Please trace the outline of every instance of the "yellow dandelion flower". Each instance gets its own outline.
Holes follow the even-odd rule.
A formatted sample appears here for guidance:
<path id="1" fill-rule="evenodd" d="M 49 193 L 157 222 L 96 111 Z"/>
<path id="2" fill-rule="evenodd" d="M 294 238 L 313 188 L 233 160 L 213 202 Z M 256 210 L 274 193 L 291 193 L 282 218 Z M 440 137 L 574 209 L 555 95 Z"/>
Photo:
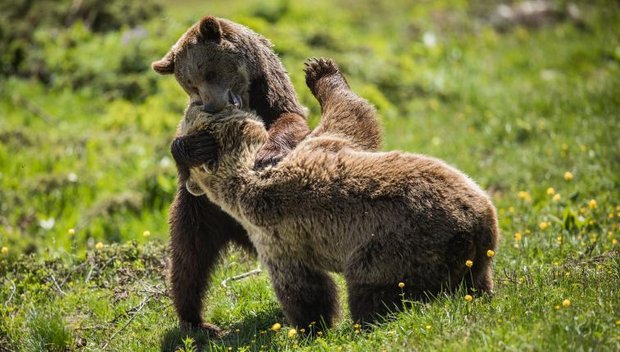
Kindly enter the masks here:
<path id="1" fill-rule="evenodd" d="M 598 205 L 597 206 L 597 201 L 595 199 L 591 199 L 588 204 L 588 207 L 591 209 L 596 209 Z"/>
<path id="2" fill-rule="evenodd" d="M 9 250 L 9 248 L 5 246 L 3 246 L 0 250 L 0 252 L 4 255 L 8 254 Z"/>
<path id="3" fill-rule="evenodd" d="M 614 238 L 613 240 L 612 238 L 612 245 L 616 245 L 618 242 L 618 240 Z M 3 249 L 3 254 L 4 252 L 4 247 Z"/>
<path id="4" fill-rule="evenodd" d="M 103 249 L 104 248 L 104 244 L 101 242 L 97 242 L 95 246 L 96 249 L 99 250 Z"/>
<path id="5" fill-rule="evenodd" d="M 433 327 L 431 325 L 427 325 L 425 326 L 426 330 L 429 330 Z"/>
<path id="6" fill-rule="evenodd" d="M 403 288 L 405 287 L 405 283 L 403 282 L 399 282 L 398 285 L 398 287 L 402 289 Z"/>
<path id="7" fill-rule="evenodd" d="M 68 234 L 72 236 L 73 235 L 75 235 L 76 231 L 74 228 L 70 228 L 69 230 L 68 228 Z"/>
<path id="8" fill-rule="evenodd" d="M 620 325 L 620 320 L 616 320 L 615 324 L 618 325 Z"/>
<path id="9" fill-rule="evenodd" d="M 515 242 L 516 241 L 520 241 L 522 240 L 522 236 L 521 232 L 516 232 L 514 235 Z"/>
<path id="10" fill-rule="evenodd" d="M 539 228 L 544 231 L 545 230 L 550 227 L 550 223 L 545 221 L 544 221 L 540 223 L 539 224 Z"/>
<path id="11" fill-rule="evenodd" d="M 561 200 L 561 196 L 558 192 L 558 194 L 555 194 L 552 199 L 555 202 L 559 202 Z"/>
<path id="12" fill-rule="evenodd" d="M 290 338 L 294 338 L 297 334 L 297 330 L 295 329 L 290 329 L 288 332 L 288 337 Z"/>
<path id="13" fill-rule="evenodd" d="M 495 253 L 493 250 L 487 250 L 487 256 L 491 258 L 494 257 Z"/>
<path id="14" fill-rule="evenodd" d="M 532 199 L 530 193 L 526 191 L 519 191 L 517 195 L 519 199 L 520 199 L 526 202 L 530 202 Z"/>
<path id="15" fill-rule="evenodd" d="M 272 325 L 271 330 L 274 331 L 279 331 L 281 328 L 282 327 L 280 323 L 276 323 Z"/>
<path id="16" fill-rule="evenodd" d="M 144 236 L 142 237 L 149 237 L 151 234 L 151 232 L 147 230 L 145 230 L 142 235 Z"/>
<path id="17" fill-rule="evenodd" d="M 556 305 L 553 307 L 557 310 L 560 309 L 560 305 Z"/>
<path id="18" fill-rule="evenodd" d="M 473 261 L 471 260 L 467 260 L 465 263 L 465 265 L 469 268 L 471 268 L 473 265 Z"/>
<path id="19" fill-rule="evenodd" d="M 562 306 L 566 308 L 570 306 L 571 305 L 571 301 L 569 299 L 565 299 L 564 301 L 563 299 Z"/>
<path id="20" fill-rule="evenodd" d="M 556 192 L 554 188 L 553 187 L 549 187 L 546 191 L 547 195 L 550 195 L 551 196 L 555 194 Z"/>
<path id="21" fill-rule="evenodd" d="M 573 180 L 574 176 L 573 175 L 570 171 L 567 171 L 565 172 L 563 178 L 564 176 L 565 181 L 569 181 Z"/>
<path id="22" fill-rule="evenodd" d="M 473 296 L 472 296 L 468 294 L 469 295 L 465 295 L 464 297 L 465 301 L 470 302 L 474 301 L 473 300 Z"/>

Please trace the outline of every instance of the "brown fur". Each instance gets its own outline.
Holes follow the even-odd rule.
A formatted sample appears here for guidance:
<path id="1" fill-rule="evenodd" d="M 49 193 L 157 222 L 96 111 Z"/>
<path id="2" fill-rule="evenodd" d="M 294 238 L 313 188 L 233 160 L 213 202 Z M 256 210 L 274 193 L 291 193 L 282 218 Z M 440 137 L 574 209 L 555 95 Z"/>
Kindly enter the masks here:
<path id="1" fill-rule="evenodd" d="M 499 233 L 495 209 L 487 195 L 467 176 L 439 160 L 422 155 L 399 152 L 374 152 L 379 143 L 379 130 L 375 112 L 369 103 L 353 93 L 332 61 L 322 59 L 309 62 L 306 72 L 308 85 L 320 103 L 323 113 L 320 126 L 275 167 L 262 170 L 252 170 L 254 155 L 269 138 L 264 126 L 255 115 L 231 108 L 213 116 L 193 110 L 189 110 L 181 132 L 191 132 L 196 129 L 208 129 L 219 143 L 220 165 L 216 170 L 191 168 L 191 178 L 201 190 L 246 228 L 262 262 L 269 271 L 278 298 L 289 321 L 301 327 L 323 318 L 328 325 L 336 313 L 337 305 L 334 285 L 325 272 L 343 272 L 348 286 L 349 304 L 353 320 L 365 323 L 370 322 L 402 304 L 402 291 L 407 298 L 422 299 L 445 290 L 451 291 L 463 283 L 474 292 L 490 292 L 493 287 L 490 259 L 487 250 L 496 248 Z M 474 260 L 473 268 L 466 268 L 466 260 Z M 403 291 L 398 286 L 399 282 L 406 283 Z"/>
<path id="2" fill-rule="evenodd" d="M 206 17 L 187 30 L 165 56 L 152 64 L 153 69 L 160 74 L 173 74 L 190 98 L 189 108 L 211 111 L 221 110 L 229 101 L 231 94 L 241 98 L 243 108 L 257 113 L 265 122 L 268 132 L 268 141 L 257 154 L 253 163 L 257 168 L 275 164 L 291 150 L 308 132 L 304 108 L 298 103 L 294 89 L 281 62 L 272 49 L 269 41 L 245 27 L 224 19 Z M 189 327 L 202 327 L 208 332 L 218 334 L 219 330 L 216 326 L 203 322 L 201 315 L 203 294 L 208 286 L 208 278 L 222 249 L 232 241 L 251 251 L 255 251 L 243 227 L 204 196 L 196 197 L 189 193 L 186 183 L 189 176 L 189 168 L 196 165 L 217 165 L 217 146 L 209 132 L 176 137 L 171 147 L 178 169 L 178 190 L 170 210 L 171 256 L 171 290 L 174 304 L 182 326 Z"/>

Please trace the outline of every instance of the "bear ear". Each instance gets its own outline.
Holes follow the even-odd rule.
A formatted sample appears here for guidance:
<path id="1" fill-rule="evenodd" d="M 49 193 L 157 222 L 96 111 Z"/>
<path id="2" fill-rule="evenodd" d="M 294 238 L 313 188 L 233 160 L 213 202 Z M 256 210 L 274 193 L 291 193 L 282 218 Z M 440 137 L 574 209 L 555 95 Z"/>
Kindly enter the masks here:
<path id="1" fill-rule="evenodd" d="M 202 18 L 199 24 L 199 32 L 203 40 L 208 41 L 212 41 L 218 43 L 221 41 L 222 35 L 222 30 L 219 21 L 215 17 L 207 16 Z"/>
<path id="2" fill-rule="evenodd" d="M 161 59 L 157 61 L 152 62 L 151 66 L 153 70 L 162 75 L 170 74 L 174 73 L 174 54 L 171 50 Z"/>

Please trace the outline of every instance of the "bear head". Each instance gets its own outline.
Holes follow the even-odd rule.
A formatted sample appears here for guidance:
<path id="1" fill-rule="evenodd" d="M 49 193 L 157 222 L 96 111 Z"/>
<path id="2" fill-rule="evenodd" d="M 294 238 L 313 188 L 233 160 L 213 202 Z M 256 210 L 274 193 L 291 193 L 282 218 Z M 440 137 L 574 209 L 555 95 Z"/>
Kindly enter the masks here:
<path id="1" fill-rule="evenodd" d="M 217 164 L 204 164 L 193 171 L 191 176 L 186 180 L 185 186 L 189 193 L 196 197 L 206 193 L 196 178 L 205 178 L 205 175 L 212 175 L 217 174 L 221 177 L 235 177 L 240 167 L 249 169 L 253 168 L 256 151 L 268 140 L 268 134 L 263 122 L 256 114 L 242 110 L 232 105 L 228 105 L 217 113 L 209 113 L 197 106 L 190 105 L 186 110 L 185 115 L 179 126 L 178 133 L 182 135 L 194 134 L 204 131 L 208 131 L 217 143 L 219 156 Z"/>
<path id="2" fill-rule="evenodd" d="M 200 105 L 205 112 L 220 112 L 226 105 L 230 104 L 240 107 L 248 107 L 250 82 L 248 68 L 245 62 L 243 50 L 231 40 L 236 36 L 235 29 L 226 22 L 210 16 L 206 16 L 187 30 L 163 58 L 152 63 L 152 67 L 158 74 L 173 74 L 181 86 L 190 97 L 190 105 Z"/>

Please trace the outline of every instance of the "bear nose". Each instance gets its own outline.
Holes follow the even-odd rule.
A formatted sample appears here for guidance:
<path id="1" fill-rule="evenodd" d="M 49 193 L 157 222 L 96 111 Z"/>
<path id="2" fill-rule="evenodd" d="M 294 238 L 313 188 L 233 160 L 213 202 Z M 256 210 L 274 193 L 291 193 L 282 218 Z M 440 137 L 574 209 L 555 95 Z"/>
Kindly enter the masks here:
<path id="1" fill-rule="evenodd" d="M 227 90 L 221 89 L 217 87 L 200 87 L 199 92 L 203 105 L 202 110 L 208 113 L 216 113 L 222 111 L 225 107 L 227 103 L 228 99 L 228 94 Z"/>

